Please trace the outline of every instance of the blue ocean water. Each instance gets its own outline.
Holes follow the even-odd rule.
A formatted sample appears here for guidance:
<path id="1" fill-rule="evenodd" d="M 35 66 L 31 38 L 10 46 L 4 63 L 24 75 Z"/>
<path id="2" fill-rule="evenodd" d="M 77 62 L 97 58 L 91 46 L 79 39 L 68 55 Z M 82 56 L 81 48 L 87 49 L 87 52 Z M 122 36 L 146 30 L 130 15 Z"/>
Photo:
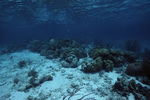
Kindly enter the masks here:
<path id="1" fill-rule="evenodd" d="M 149 42 L 150 34 L 150 0 L 83 0 L 26 0 L 1 0 L 0 3 L 0 42 L 3 43 L 9 42 L 20 41 L 28 39 L 36 39 L 47 40 L 51 38 L 66 38 L 89 41 L 104 41 L 117 43 L 122 42 L 129 39 L 138 39 L 147 45 L 150 45 L 150 40 Z"/>

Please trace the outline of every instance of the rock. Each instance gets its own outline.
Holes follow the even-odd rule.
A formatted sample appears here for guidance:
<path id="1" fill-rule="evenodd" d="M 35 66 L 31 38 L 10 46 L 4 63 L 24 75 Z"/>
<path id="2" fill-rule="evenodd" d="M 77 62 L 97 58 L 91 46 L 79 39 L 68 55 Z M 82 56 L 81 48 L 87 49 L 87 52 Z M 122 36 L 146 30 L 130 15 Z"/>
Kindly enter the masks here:
<path id="1" fill-rule="evenodd" d="M 39 80 L 39 84 L 43 83 L 43 82 L 52 80 L 54 78 L 50 75 L 48 75 L 43 77 Z"/>
<path id="2" fill-rule="evenodd" d="M 70 67 L 73 68 L 79 67 L 78 66 L 78 58 L 74 57 L 76 58 L 73 58 L 72 62 L 70 63 Z"/>
<path id="3" fill-rule="evenodd" d="M 142 95 L 139 93 L 134 93 L 135 100 L 146 100 L 146 98 Z"/>
<path id="4" fill-rule="evenodd" d="M 135 83 L 136 85 L 135 80 L 134 81 L 133 79 L 128 82 L 128 87 L 131 92 L 135 90 L 136 88 L 136 87 Z"/>
<path id="5" fill-rule="evenodd" d="M 33 86 L 31 87 L 35 87 L 39 85 L 39 81 L 36 77 L 32 77 L 29 81 L 29 83 Z"/>
<path id="6" fill-rule="evenodd" d="M 18 84 L 19 80 L 18 78 L 15 78 L 14 81 L 15 84 Z"/>
<path id="7" fill-rule="evenodd" d="M 25 67 L 26 65 L 26 61 L 24 60 L 22 60 L 18 62 L 18 67 L 21 68 Z"/>
<path id="8" fill-rule="evenodd" d="M 113 87 L 115 91 L 123 96 L 125 96 L 129 95 L 130 91 L 128 87 L 128 81 L 127 83 L 126 79 L 122 78 L 117 78 L 117 80 L 115 84 L 114 83 Z"/>
<path id="9" fill-rule="evenodd" d="M 150 80 L 150 58 L 145 60 L 142 62 L 142 70 L 143 74 L 149 78 Z"/>
<path id="10" fill-rule="evenodd" d="M 38 100 L 38 99 L 34 97 L 29 95 L 26 100 Z"/>
<path id="11" fill-rule="evenodd" d="M 150 79 L 149 81 L 148 77 L 144 76 L 140 76 L 136 77 L 138 81 L 139 81 L 144 84 L 150 85 Z"/>
<path id="12" fill-rule="evenodd" d="M 131 79 L 133 80 L 128 81 L 128 79 L 124 78 L 118 78 L 116 82 L 113 86 L 114 90 L 118 93 L 124 96 L 130 95 L 128 94 L 131 93 L 135 96 L 136 100 L 150 100 L 147 98 L 150 98 L 150 91 L 149 93 L 150 89 L 146 88 L 148 87 L 143 87 L 140 83 L 136 84 L 135 80 Z"/>
<path id="13" fill-rule="evenodd" d="M 62 67 L 69 68 L 70 66 L 70 64 L 64 60 L 62 62 L 61 60 Z"/>
<path id="14" fill-rule="evenodd" d="M 54 78 L 50 75 L 46 75 L 48 76 L 44 76 L 39 79 L 38 78 L 34 76 L 29 80 L 29 84 L 27 85 L 26 86 L 24 90 L 25 91 L 33 87 L 37 87 L 38 86 L 46 81 L 50 81 Z"/>
<path id="15" fill-rule="evenodd" d="M 126 70 L 126 74 L 133 76 L 142 75 L 142 64 L 139 62 L 134 62 L 136 63 L 132 63 L 128 65 Z"/>
<path id="16" fill-rule="evenodd" d="M 38 76 L 36 71 L 33 69 L 28 72 L 28 77 L 32 77 L 30 76 L 37 77 Z"/>
<path id="17" fill-rule="evenodd" d="M 150 88 L 146 95 L 147 100 L 150 100 Z"/>

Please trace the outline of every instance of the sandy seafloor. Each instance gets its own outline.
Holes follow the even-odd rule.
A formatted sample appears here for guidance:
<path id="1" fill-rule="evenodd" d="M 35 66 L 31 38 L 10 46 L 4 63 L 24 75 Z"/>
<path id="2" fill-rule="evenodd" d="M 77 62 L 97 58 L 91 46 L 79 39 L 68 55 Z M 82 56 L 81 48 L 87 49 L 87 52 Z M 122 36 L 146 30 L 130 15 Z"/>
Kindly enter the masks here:
<path id="1" fill-rule="evenodd" d="M 125 67 L 124 66 L 120 68 L 116 68 L 111 72 L 107 72 L 103 71 L 96 73 L 91 74 L 87 74 L 83 72 L 80 70 L 81 66 L 79 66 L 76 68 L 63 68 L 61 65 L 60 59 L 47 59 L 43 56 L 40 56 L 40 54 L 31 52 L 32 51 L 25 50 L 23 51 L 6 54 L 0 55 L 0 100 L 31 100 L 28 98 L 37 98 L 37 100 L 62 100 L 65 96 L 67 97 L 63 100 L 81 100 L 82 97 L 85 96 L 82 100 L 134 100 L 134 98 L 133 94 L 129 94 L 128 98 L 123 97 L 112 90 L 112 87 L 117 80 L 117 77 L 122 77 L 123 70 L 119 70 L 121 69 L 125 69 Z M 49 81 L 45 81 L 45 82 L 36 87 L 33 87 L 26 91 L 22 91 L 28 83 L 29 85 L 29 79 L 32 78 L 28 76 L 28 72 L 33 68 L 38 72 L 38 76 L 37 78 L 43 77 L 45 75 L 51 75 L 53 76 L 53 80 Z M 25 60 L 29 62 L 25 67 L 21 68 L 18 67 L 18 62 L 22 60 Z M 19 83 L 15 85 L 14 81 L 15 77 L 19 79 Z M 70 95 L 73 94 L 73 91 L 77 91 L 75 90 L 80 89 L 74 95 Z M 130 79 L 133 78 L 132 76 Z M 82 61 L 82 59 L 79 60 Z"/>

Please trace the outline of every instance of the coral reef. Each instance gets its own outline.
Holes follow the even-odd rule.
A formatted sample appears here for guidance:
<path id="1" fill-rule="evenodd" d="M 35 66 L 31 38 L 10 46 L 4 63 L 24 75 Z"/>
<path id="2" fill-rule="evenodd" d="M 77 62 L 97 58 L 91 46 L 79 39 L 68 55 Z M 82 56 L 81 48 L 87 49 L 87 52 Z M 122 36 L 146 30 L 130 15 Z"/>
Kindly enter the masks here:
<path id="1" fill-rule="evenodd" d="M 88 52 L 86 52 L 85 47 L 82 45 L 73 40 L 65 39 L 51 39 L 47 42 L 45 42 L 38 40 L 28 41 L 23 43 L 22 47 L 30 49 L 31 51 L 40 53 L 41 56 L 45 56 L 47 59 L 51 59 L 60 57 L 61 58 L 62 66 L 65 67 L 74 68 L 78 66 L 79 60 L 80 58 L 84 58 L 87 57 L 87 53 L 88 53 L 89 57 L 93 59 L 89 62 L 84 61 L 82 64 L 82 70 L 85 72 L 97 72 L 101 70 L 101 69 L 105 69 L 107 71 L 112 71 L 113 67 L 118 67 L 122 66 L 125 62 L 135 62 L 135 61 L 137 58 L 136 54 L 130 50 L 132 47 L 133 46 L 138 48 L 138 45 L 140 48 L 137 41 L 129 41 L 126 44 L 130 51 L 124 51 L 116 49 L 108 48 L 103 47 L 105 46 L 98 47 L 100 46 L 95 46 L 89 50 L 87 50 Z"/>

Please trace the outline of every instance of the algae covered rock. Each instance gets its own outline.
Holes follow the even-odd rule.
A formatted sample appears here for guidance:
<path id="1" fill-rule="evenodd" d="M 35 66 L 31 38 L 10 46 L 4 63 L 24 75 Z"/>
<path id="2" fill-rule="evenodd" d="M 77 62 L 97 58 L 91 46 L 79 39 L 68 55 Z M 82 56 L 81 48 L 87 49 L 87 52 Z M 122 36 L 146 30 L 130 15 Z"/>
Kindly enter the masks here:
<path id="1" fill-rule="evenodd" d="M 100 49 L 97 51 L 97 52 L 99 56 L 104 57 L 108 57 L 110 53 L 108 49 L 104 48 Z"/>
<path id="2" fill-rule="evenodd" d="M 81 69 L 82 68 L 81 70 L 85 72 L 97 72 L 101 70 L 102 68 L 103 61 L 102 60 L 99 56 L 98 58 L 94 59 L 96 60 L 92 60 L 92 59 L 87 61 L 83 61 L 82 65 Z"/>
<path id="3" fill-rule="evenodd" d="M 64 61 L 65 60 L 68 64 L 69 62 L 69 67 L 75 68 L 76 66 L 77 68 L 78 59 L 76 55 L 76 51 L 75 53 L 74 50 L 70 50 L 68 49 L 63 53 L 62 57 Z"/>
<path id="4" fill-rule="evenodd" d="M 129 64 L 128 65 L 126 69 L 126 74 L 127 74 L 131 76 L 136 76 L 137 77 L 138 76 L 143 78 L 139 80 L 141 81 L 141 82 L 146 84 L 150 84 L 150 80 L 149 82 L 150 76 L 150 59 L 147 59 L 141 62 L 137 62 Z"/>
<path id="5" fill-rule="evenodd" d="M 47 76 L 43 76 L 39 81 L 39 84 L 42 84 L 43 82 L 53 80 L 53 77 L 50 75 L 45 75 Z"/>
<path id="6" fill-rule="evenodd" d="M 27 90 L 33 87 L 37 87 L 38 86 L 46 81 L 50 81 L 54 79 L 53 78 L 51 75 L 46 75 L 42 76 L 41 78 L 39 78 L 36 76 L 31 77 L 29 81 L 29 82 L 28 86 L 27 84 L 24 90 Z"/>
<path id="7" fill-rule="evenodd" d="M 93 49 L 89 50 L 89 56 L 94 59 L 98 57 L 104 57 L 104 58 L 109 56 L 109 50 L 105 48 L 97 48 L 99 49 L 95 48 L 91 48 Z"/>
<path id="8" fill-rule="evenodd" d="M 110 65 L 114 65 L 116 67 L 121 66 L 126 62 L 135 62 L 136 58 L 137 60 L 137 56 L 134 52 L 128 51 L 123 51 L 119 49 L 110 49 L 104 48 L 92 47 L 94 48 L 90 49 L 88 53 L 91 58 L 96 59 L 97 57 L 101 57 L 102 60 L 111 60 L 111 63 L 114 63 Z"/>
<path id="9" fill-rule="evenodd" d="M 62 39 L 57 41 L 62 45 L 60 46 L 67 47 L 75 48 L 79 47 L 79 43 L 76 42 L 76 41 L 68 39 Z"/>
<path id="10" fill-rule="evenodd" d="M 57 51 L 47 50 L 46 51 L 45 49 L 41 51 L 40 54 L 41 56 L 45 56 L 47 59 L 51 59 L 56 57 L 57 53 Z"/>
<path id="11" fill-rule="evenodd" d="M 76 58 L 71 57 L 69 57 L 64 61 L 62 61 L 62 66 L 68 68 L 75 68 L 79 65 L 77 65 L 78 63 L 78 59 L 75 57 Z M 72 60 L 71 61 L 71 59 L 72 59 Z"/>
<path id="12" fill-rule="evenodd" d="M 124 53 L 124 52 L 120 50 L 116 49 L 110 49 L 110 53 L 114 56 L 118 56 L 122 55 L 123 57 Z"/>
<path id="13" fill-rule="evenodd" d="M 82 48 L 66 48 L 61 51 L 63 51 L 62 54 L 62 58 L 65 58 L 71 55 L 73 55 L 79 59 L 79 58 L 83 58 L 87 56 L 86 53 L 86 51 Z"/>
<path id="14" fill-rule="evenodd" d="M 142 75 L 142 66 L 141 62 L 136 62 L 134 63 L 128 64 L 127 68 L 126 69 L 126 74 L 133 76 Z"/>
<path id="15" fill-rule="evenodd" d="M 129 87 L 128 86 L 128 81 L 124 78 L 117 78 L 117 80 L 113 86 L 113 88 L 115 91 L 123 96 L 125 96 L 129 95 L 130 91 Z"/>
<path id="16" fill-rule="evenodd" d="M 117 78 L 117 80 L 115 84 L 113 86 L 113 90 L 117 92 L 118 94 L 122 94 L 121 95 L 126 97 L 129 96 L 130 92 L 131 93 L 136 97 L 134 98 L 138 98 L 135 100 L 149 100 L 150 96 L 150 91 L 149 93 L 150 90 L 150 89 L 149 89 L 146 87 L 144 87 L 139 83 L 136 84 L 135 80 L 131 79 L 133 80 L 129 80 L 125 77 L 121 78 Z M 142 99 L 143 98 L 145 99 Z"/>
<path id="17" fill-rule="evenodd" d="M 62 67 L 69 68 L 70 66 L 70 64 L 64 60 L 62 62 L 61 60 Z"/>
<path id="18" fill-rule="evenodd" d="M 76 42 L 76 41 L 68 39 L 51 39 L 49 42 L 49 43 L 53 49 L 61 49 L 63 47 L 78 48 L 79 47 L 79 43 Z"/>
<path id="19" fill-rule="evenodd" d="M 81 70 L 85 72 L 97 72 L 97 70 L 95 66 L 93 66 L 97 63 L 93 60 L 92 60 L 89 62 L 84 61 L 82 65 L 82 69 Z"/>
<path id="20" fill-rule="evenodd" d="M 114 65 L 113 61 L 109 60 L 102 60 L 101 57 L 97 57 L 95 60 L 91 60 L 93 59 L 87 61 L 83 61 L 82 64 L 82 71 L 87 72 L 97 72 L 101 70 L 102 69 L 106 70 L 107 72 L 112 71 L 112 70 L 114 66 Z"/>
<path id="21" fill-rule="evenodd" d="M 30 76 L 34 77 L 37 77 L 38 76 L 38 72 L 36 71 L 34 70 L 36 69 L 33 69 L 28 72 L 28 77 L 32 77 Z"/>
<path id="22" fill-rule="evenodd" d="M 33 41 L 29 44 L 29 49 L 31 49 L 31 51 L 36 52 L 40 52 L 43 44 L 45 43 L 39 40 L 35 40 Z"/>
<path id="23" fill-rule="evenodd" d="M 123 65 L 125 62 L 125 58 L 122 56 L 110 56 L 110 60 L 113 61 L 115 67 L 119 67 Z"/>
<path id="24" fill-rule="evenodd" d="M 52 39 L 50 40 L 49 41 L 49 42 L 44 43 L 41 48 L 40 55 L 42 56 L 46 56 L 47 59 L 57 58 L 60 57 L 65 60 L 67 59 L 65 58 L 69 59 L 67 60 L 72 60 L 73 55 L 78 58 L 86 57 L 87 56 L 85 50 L 82 46 L 78 46 L 80 45 L 76 42 L 72 40 L 65 39 L 61 39 L 55 40 L 57 39 Z M 69 57 L 70 55 L 70 58 L 68 58 L 66 57 Z"/>
<path id="25" fill-rule="evenodd" d="M 110 55 L 109 59 L 113 61 L 114 65 L 114 66 L 118 67 L 119 66 L 123 66 L 121 65 L 125 63 L 124 52 L 120 50 L 110 49 Z"/>
<path id="26" fill-rule="evenodd" d="M 102 68 L 103 62 L 101 58 L 102 57 L 97 57 L 95 60 L 96 64 L 95 65 L 98 71 L 99 70 Z"/>
<path id="27" fill-rule="evenodd" d="M 65 60 L 66 62 L 63 62 L 63 66 L 65 66 L 65 67 L 71 67 L 71 68 L 74 68 L 77 67 L 78 65 L 77 65 L 80 57 L 84 56 L 84 53 L 82 53 L 82 51 L 79 50 L 78 48 L 72 48 L 72 49 L 64 49 L 64 51 L 63 54 L 61 55 L 62 60 Z M 68 66 L 69 63 L 69 66 Z M 65 65 L 65 64 L 67 64 Z M 83 54 L 83 55 L 82 55 Z"/>
<path id="28" fill-rule="evenodd" d="M 114 65 L 113 61 L 109 60 L 103 60 L 103 64 L 104 62 L 103 66 L 104 68 L 107 72 L 112 71 L 112 70 L 114 66 Z"/>

